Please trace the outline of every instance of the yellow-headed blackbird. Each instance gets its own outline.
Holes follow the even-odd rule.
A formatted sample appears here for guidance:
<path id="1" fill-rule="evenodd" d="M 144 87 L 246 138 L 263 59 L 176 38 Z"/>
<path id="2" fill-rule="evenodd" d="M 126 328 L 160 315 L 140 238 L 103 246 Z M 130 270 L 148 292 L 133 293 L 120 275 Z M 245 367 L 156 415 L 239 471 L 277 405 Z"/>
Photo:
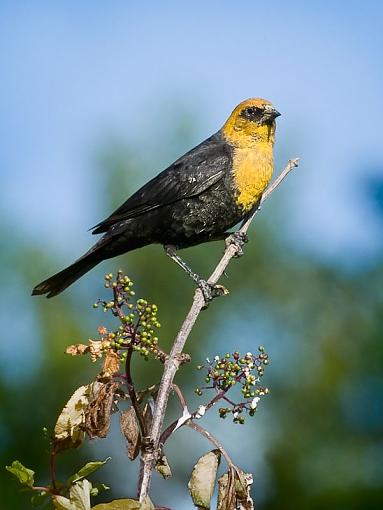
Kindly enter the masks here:
<path id="1" fill-rule="evenodd" d="M 93 234 L 103 234 L 96 244 L 73 264 L 33 288 L 33 295 L 46 294 L 48 298 L 57 295 L 91 269 L 102 261 L 153 243 L 163 244 L 168 255 L 184 268 L 195 281 L 206 291 L 206 283 L 193 273 L 176 254 L 176 250 L 214 240 L 224 239 L 229 235 L 227 231 L 249 215 L 258 205 L 262 195 L 271 178 L 273 169 L 273 148 L 275 132 L 275 120 L 280 114 L 268 100 L 257 98 L 244 101 L 236 107 L 222 128 L 216 133 L 188 152 L 143 186 L 106 219 L 94 227 Z"/>

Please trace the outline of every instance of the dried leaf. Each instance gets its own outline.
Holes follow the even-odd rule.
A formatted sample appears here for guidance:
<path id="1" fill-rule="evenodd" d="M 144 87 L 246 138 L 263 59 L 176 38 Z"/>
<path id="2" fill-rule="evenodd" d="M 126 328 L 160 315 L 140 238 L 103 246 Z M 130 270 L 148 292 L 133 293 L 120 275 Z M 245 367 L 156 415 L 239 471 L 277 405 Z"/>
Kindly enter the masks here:
<path id="1" fill-rule="evenodd" d="M 69 491 L 70 495 L 70 500 L 76 510 L 91 510 L 90 501 L 90 492 L 92 488 L 92 484 L 88 480 L 84 479 L 72 485 Z"/>
<path id="2" fill-rule="evenodd" d="M 92 385 L 91 397 L 90 395 L 91 401 L 87 407 L 85 414 L 85 429 L 90 438 L 98 437 L 101 438 L 106 438 L 110 425 L 110 421 L 114 403 L 115 393 L 119 386 L 120 382 L 109 382 L 107 383 L 97 382 Z"/>
<path id="3" fill-rule="evenodd" d="M 254 503 L 250 495 L 251 487 L 253 483 L 253 479 L 252 474 L 246 473 L 239 469 L 237 469 L 237 474 L 235 482 L 235 487 L 237 502 L 237 506 L 238 510 L 254 510 Z"/>
<path id="4" fill-rule="evenodd" d="M 110 349 L 109 349 L 107 353 L 104 361 L 103 368 L 101 373 L 101 377 L 109 378 L 113 376 L 115 374 L 119 372 L 120 366 L 120 360 L 119 356 L 114 350 Z"/>
<path id="5" fill-rule="evenodd" d="M 92 362 L 93 361 L 94 362 L 98 359 L 102 357 L 102 350 L 103 344 L 102 346 L 102 341 L 97 341 L 89 339 L 89 350 Z"/>
<path id="6" fill-rule="evenodd" d="M 254 503 L 250 495 L 251 486 L 253 482 L 253 478 L 251 474 L 248 474 L 237 468 L 231 468 L 228 473 L 224 474 L 218 481 L 219 490 L 218 495 L 217 510 L 230 510 L 234 509 L 243 510 L 254 510 Z"/>
<path id="7" fill-rule="evenodd" d="M 69 346 L 68 346 L 65 351 L 66 354 L 74 356 L 81 355 L 88 352 L 90 347 L 84 344 L 74 344 Z"/>
<path id="8" fill-rule="evenodd" d="M 139 452 L 141 441 L 140 430 L 137 421 L 136 412 L 132 406 L 121 414 L 120 419 L 120 425 L 121 431 L 128 443 L 127 452 L 128 456 L 130 460 L 134 460 L 137 456 Z"/>
<path id="9" fill-rule="evenodd" d="M 155 510 L 154 507 L 154 506 L 150 499 L 148 495 L 146 495 L 141 503 L 140 510 Z"/>
<path id="10" fill-rule="evenodd" d="M 218 481 L 218 493 L 217 510 L 232 510 L 236 508 L 236 500 L 235 483 L 235 479 L 234 470 L 229 470 L 229 472 L 221 476 Z"/>
<path id="11" fill-rule="evenodd" d="M 52 501 L 54 505 L 54 508 L 58 510 L 77 510 L 75 506 L 73 505 L 69 499 L 63 496 L 57 495 L 53 495 L 52 497 Z"/>
<path id="12" fill-rule="evenodd" d="M 221 454 L 220 454 L 219 450 L 213 450 L 200 458 L 194 467 L 192 473 L 188 486 L 194 505 L 200 508 L 206 509 L 210 509 L 210 504 L 214 489 L 217 471 L 220 461 Z"/>
<path id="13" fill-rule="evenodd" d="M 139 501 L 131 499 L 120 499 L 118 500 L 114 500 L 110 502 L 106 503 L 102 503 L 92 507 L 92 510 L 140 510 L 141 508 Z"/>
<path id="14" fill-rule="evenodd" d="M 113 352 L 110 348 L 111 343 L 110 339 L 95 340 L 89 339 L 88 345 L 82 344 L 73 344 L 67 347 L 65 351 L 66 354 L 74 356 L 82 355 L 90 353 L 91 360 L 94 362 L 102 357 L 106 349 L 108 349 L 115 354 L 116 354 L 114 350 Z"/>
<path id="15" fill-rule="evenodd" d="M 85 419 L 85 411 L 89 403 L 90 384 L 86 386 L 82 386 L 75 391 L 63 409 L 56 423 L 54 431 L 54 439 L 55 447 L 57 451 L 69 448 L 80 446 L 84 438 L 84 432 L 83 428 Z"/>
<path id="16" fill-rule="evenodd" d="M 157 462 L 155 466 L 156 471 L 165 479 L 171 478 L 172 474 L 171 469 L 168 463 L 167 457 L 163 454 Z"/>
<path id="17" fill-rule="evenodd" d="M 77 482 L 83 478 L 87 477 L 89 475 L 97 470 L 101 467 L 112 458 L 110 456 L 103 461 L 94 461 L 86 463 L 80 470 L 71 477 L 68 481 L 69 484 Z"/>
<path id="18" fill-rule="evenodd" d="M 6 466 L 6 470 L 7 470 L 15 476 L 21 484 L 30 487 L 34 486 L 34 476 L 35 472 L 32 470 L 27 468 L 20 462 L 16 460 L 12 462 L 11 466 Z"/>

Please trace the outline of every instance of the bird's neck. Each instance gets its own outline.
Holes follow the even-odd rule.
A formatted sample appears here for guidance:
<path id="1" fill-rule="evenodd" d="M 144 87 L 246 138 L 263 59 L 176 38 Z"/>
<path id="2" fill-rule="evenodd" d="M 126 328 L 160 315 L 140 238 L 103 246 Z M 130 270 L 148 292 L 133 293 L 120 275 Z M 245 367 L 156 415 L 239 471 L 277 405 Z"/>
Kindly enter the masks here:
<path id="1" fill-rule="evenodd" d="M 274 144 L 275 136 L 275 130 L 276 126 L 274 121 L 272 124 L 264 124 L 256 127 L 252 124 L 248 123 L 245 127 L 243 127 L 227 122 L 221 131 L 224 137 L 231 146 L 240 148 L 255 149 L 260 145 L 266 144 L 270 146 L 271 150 Z"/>

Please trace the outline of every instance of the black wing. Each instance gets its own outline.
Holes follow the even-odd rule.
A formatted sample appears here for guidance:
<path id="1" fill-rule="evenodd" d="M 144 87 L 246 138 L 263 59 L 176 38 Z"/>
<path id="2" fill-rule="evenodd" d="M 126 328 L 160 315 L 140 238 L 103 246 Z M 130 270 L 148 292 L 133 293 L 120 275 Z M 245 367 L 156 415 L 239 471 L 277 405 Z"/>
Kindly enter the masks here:
<path id="1" fill-rule="evenodd" d="M 224 174 L 231 166 L 231 154 L 227 144 L 218 132 L 206 140 L 183 156 L 147 183 L 133 195 L 107 218 L 94 227 L 93 234 L 106 232 L 111 226 L 122 221 L 136 217 L 150 211 L 186 198 L 199 195 L 221 179 Z"/>

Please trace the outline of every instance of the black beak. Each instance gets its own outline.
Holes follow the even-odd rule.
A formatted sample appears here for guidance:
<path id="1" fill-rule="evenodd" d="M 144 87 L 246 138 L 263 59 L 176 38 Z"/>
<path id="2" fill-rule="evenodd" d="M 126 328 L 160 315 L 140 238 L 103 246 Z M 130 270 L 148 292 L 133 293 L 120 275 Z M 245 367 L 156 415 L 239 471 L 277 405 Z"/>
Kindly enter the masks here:
<path id="1" fill-rule="evenodd" d="M 261 120 L 260 118 L 261 123 L 265 123 L 270 124 L 278 117 L 282 114 L 281 113 L 271 106 L 266 105 L 268 106 L 265 106 L 264 115 L 263 113 Z"/>

